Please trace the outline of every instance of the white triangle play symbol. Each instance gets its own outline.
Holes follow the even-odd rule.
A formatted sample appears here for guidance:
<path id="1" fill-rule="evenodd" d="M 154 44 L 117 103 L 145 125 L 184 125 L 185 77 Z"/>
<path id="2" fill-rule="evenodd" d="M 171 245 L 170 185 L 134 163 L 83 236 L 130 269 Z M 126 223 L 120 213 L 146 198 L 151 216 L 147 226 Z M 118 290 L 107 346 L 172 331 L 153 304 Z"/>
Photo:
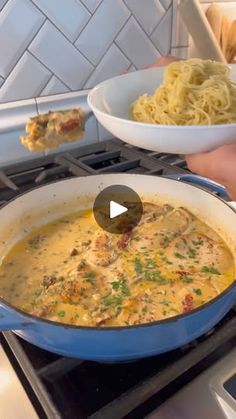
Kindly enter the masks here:
<path id="1" fill-rule="evenodd" d="M 116 203 L 118 202 L 110 201 L 110 218 L 112 219 L 128 211 L 128 208 L 124 207 L 123 205 Z"/>

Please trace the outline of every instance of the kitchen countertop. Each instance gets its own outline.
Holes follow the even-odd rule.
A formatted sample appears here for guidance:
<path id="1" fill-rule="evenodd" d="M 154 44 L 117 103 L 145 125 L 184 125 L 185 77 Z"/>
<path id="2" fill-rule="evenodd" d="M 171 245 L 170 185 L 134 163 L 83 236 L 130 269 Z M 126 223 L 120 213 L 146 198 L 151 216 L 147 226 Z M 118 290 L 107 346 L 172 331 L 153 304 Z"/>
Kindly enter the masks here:
<path id="1" fill-rule="evenodd" d="M 39 419 L 31 403 L 12 366 L 9 360 L 4 351 L 3 347 L 0 345 L 0 408 L 0 418 L 9 419 Z"/>

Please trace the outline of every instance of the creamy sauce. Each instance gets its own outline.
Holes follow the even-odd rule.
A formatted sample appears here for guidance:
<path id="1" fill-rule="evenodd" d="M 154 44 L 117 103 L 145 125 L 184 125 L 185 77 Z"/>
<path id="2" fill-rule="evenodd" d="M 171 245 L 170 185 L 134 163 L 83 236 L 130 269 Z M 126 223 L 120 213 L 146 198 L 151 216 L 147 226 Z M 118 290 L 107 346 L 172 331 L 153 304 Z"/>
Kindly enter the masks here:
<path id="1" fill-rule="evenodd" d="M 233 256 L 219 235 L 183 208 L 173 208 L 167 205 L 160 206 L 145 202 L 143 216 L 138 226 L 129 234 L 113 235 L 105 232 L 99 228 L 95 221 L 91 210 L 81 213 L 72 214 L 33 231 L 21 241 L 16 244 L 5 257 L 0 268 L 0 295 L 13 305 L 27 312 L 43 318 L 70 324 L 88 326 L 118 326 L 145 323 L 166 318 L 190 311 L 215 297 L 233 282 L 235 275 Z"/>

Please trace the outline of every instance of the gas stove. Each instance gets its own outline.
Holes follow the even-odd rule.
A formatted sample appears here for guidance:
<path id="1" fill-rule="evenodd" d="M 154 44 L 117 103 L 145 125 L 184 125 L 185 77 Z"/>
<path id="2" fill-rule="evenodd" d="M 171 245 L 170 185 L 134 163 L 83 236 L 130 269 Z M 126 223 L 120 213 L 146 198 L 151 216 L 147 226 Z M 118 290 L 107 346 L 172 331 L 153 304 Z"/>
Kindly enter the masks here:
<path id="1" fill-rule="evenodd" d="M 161 419 L 206 419 L 215 418 L 220 419 L 236 417 L 236 405 L 234 401 L 236 397 L 236 366 L 235 357 L 236 333 L 236 310 L 232 309 L 222 321 L 204 336 L 185 346 L 171 352 L 148 359 L 140 360 L 136 362 L 115 364 L 109 363 L 99 363 L 62 357 L 42 350 L 24 341 L 9 331 L 0 334 L 0 395 L 3 401 L 0 405 L 0 416 L 6 419 L 17 418 L 30 419 L 38 418 L 59 419 L 131 419 L 147 417 Z M 188 173 L 184 159 L 178 156 L 154 153 L 132 147 L 114 139 L 61 153 L 56 156 L 49 155 L 14 165 L 1 166 L 0 175 L 0 205 L 5 203 L 19 194 L 40 185 L 63 178 L 93 174 L 126 172 L 165 176 Z M 15 390 L 17 399 L 13 414 L 3 411 L 4 405 L 4 373 L 11 377 L 11 401 L 7 402 L 14 404 L 13 397 Z M 196 404 L 196 391 L 204 388 L 204 403 L 208 403 L 205 410 Z M 216 382 L 222 392 L 217 392 L 217 388 L 212 390 L 211 379 L 215 373 L 216 369 L 221 378 Z M 215 395 L 212 399 L 206 397 L 207 392 Z M 222 409 L 216 395 L 224 402 Z M 25 410 L 19 405 L 21 399 Z"/>

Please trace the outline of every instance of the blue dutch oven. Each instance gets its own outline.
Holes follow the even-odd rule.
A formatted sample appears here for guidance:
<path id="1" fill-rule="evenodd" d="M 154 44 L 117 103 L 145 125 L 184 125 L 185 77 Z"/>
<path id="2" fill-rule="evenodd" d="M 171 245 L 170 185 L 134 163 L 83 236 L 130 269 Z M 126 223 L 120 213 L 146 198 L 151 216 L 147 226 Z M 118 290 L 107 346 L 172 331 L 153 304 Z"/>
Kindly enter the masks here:
<path id="1" fill-rule="evenodd" d="M 4 300 L 0 298 L 0 330 L 11 330 L 17 335 L 29 342 L 39 347 L 65 356 L 98 361 L 124 361 L 148 357 L 172 350 L 185 344 L 208 332 L 215 324 L 221 320 L 232 307 L 236 300 L 236 280 L 218 296 L 200 307 L 188 313 L 175 316 L 168 319 L 140 325 L 120 327 L 106 327 L 98 328 L 66 325 L 32 316 L 17 309 Z M 223 199 L 201 187 L 212 187 L 226 197 L 225 190 L 218 185 L 209 182 L 202 178 L 190 176 L 176 179 L 161 177 L 130 174 L 108 174 L 63 180 L 37 188 L 18 197 L 10 202 L 0 209 L 1 230 L 0 245 L 0 254 L 2 258 L 9 248 L 24 235 L 24 229 L 29 229 L 36 225 L 44 224 L 66 213 L 85 208 L 103 188 L 116 184 L 122 184 L 131 188 L 145 199 L 153 199 L 163 197 L 164 201 L 173 204 L 181 205 L 198 215 L 217 230 L 225 240 L 234 255 L 236 248 L 236 214 L 232 206 Z M 200 182 L 200 187 L 191 184 Z"/>

